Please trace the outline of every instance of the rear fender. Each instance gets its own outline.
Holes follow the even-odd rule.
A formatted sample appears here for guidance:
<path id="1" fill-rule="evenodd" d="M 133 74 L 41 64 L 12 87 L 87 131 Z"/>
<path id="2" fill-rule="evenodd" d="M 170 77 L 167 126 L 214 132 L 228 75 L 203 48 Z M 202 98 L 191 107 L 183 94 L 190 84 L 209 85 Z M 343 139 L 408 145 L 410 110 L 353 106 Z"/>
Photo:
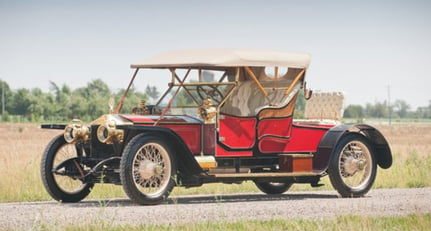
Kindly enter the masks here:
<path id="1" fill-rule="evenodd" d="M 389 168 L 392 164 L 392 156 L 390 148 L 388 143 L 382 134 L 375 128 L 369 125 L 363 124 L 342 124 L 334 127 L 327 131 L 319 143 L 317 151 L 313 158 L 313 169 L 315 172 L 322 173 L 326 171 L 329 165 L 330 160 L 333 154 L 335 148 L 341 137 L 346 134 L 351 132 L 355 132 L 361 134 L 366 138 L 367 138 L 374 151 L 377 163 L 381 168 L 385 169 Z"/>
<path id="2" fill-rule="evenodd" d="M 135 135 L 137 134 L 146 133 L 150 135 L 159 137 L 167 142 L 171 146 L 174 151 L 174 157 L 178 167 L 178 169 L 182 176 L 190 177 L 198 175 L 204 172 L 197 162 L 192 153 L 178 134 L 168 128 L 163 127 L 147 126 L 128 126 L 121 129 L 127 129 Z"/>

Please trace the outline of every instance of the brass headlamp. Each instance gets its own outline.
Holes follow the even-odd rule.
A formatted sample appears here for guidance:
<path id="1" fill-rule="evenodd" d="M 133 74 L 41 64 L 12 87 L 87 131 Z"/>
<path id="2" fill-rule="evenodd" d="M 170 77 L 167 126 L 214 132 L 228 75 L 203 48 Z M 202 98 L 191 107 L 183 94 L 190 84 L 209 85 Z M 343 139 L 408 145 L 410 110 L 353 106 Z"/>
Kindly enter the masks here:
<path id="1" fill-rule="evenodd" d="M 76 143 L 77 141 L 81 141 L 85 142 L 88 140 L 90 133 L 90 128 L 82 123 L 83 122 L 77 119 L 73 119 L 70 124 L 65 127 L 64 134 L 65 141 L 69 143 Z"/>
<path id="2" fill-rule="evenodd" d="M 97 136 L 98 140 L 102 143 L 110 144 L 114 143 L 118 143 L 122 142 L 124 133 L 124 131 L 120 129 L 116 129 L 116 124 L 114 120 L 109 120 L 104 124 L 100 125 L 97 130 Z"/>

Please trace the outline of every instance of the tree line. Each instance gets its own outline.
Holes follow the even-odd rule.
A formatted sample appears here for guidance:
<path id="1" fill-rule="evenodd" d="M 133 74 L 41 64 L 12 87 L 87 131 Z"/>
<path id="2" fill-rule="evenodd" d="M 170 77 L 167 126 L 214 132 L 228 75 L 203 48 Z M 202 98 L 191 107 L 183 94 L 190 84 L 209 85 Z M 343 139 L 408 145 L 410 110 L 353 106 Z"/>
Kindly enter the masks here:
<path id="1" fill-rule="evenodd" d="M 1 109 L 4 107 L 4 112 L 2 111 L 1 121 L 24 122 L 43 122 L 47 121 L 54 122 L 65 122 L 75 118 L 78 118 L 84 121 L 91 121 L 97 118 L 103 114 L 109 113 L 109 107 L 108 102 L 112 97 L 117 104 L 125 92 L 125 89 L 121 89 L 115 92 L 110 89 L 106 83 L 99 79 L 91 81 L 84 87 L 73 89 L 67 85 L 59 85 L 50 81 L 50 92 L 45 92 L 38 88 L 29 89 L 23 88 L 12 91 L 7 83 L 0 81 L 0 86 L 4 92 L 4 100 L 0 100 Z M 123 104 L 122 111 L 129 112 L 140 103 L 141 100 L 147 100 L 156 98 L 160 95 L 156 87 L 147 85 L 145 92 L 139 92 L 133 87 L 129 90 L 127 98 Z"/>
<path id="2" fill-rule="evenodd" d="M 386 101 L 382 102 L 375 102 L 374 104 L 368 103 L 364 106 L 358 105 L 348 105 L 345 109 L 344 114 L 344 118 L 353 118 L 357 119 L 370 118 L 390 118 L 395 120 L 400 119 L 407 119 L 405 118 L 414 119 L 431 119 L 431 100 L 429 101 L 429 105 L 427 106 L 418 107 L 416 110 L 411 110 L 411 107 L 406 101 L 397 99 L 393 103 L 389 104 Z"/>
<path id="3" fill-rule="evenodd" d="M 346 106 L 344 110 L 343 118 L 349 119 L 353 119 L 357 121 L 361 121 L 368 118 L 378 119 L 382 119 L 386 118 L 395 120 L 402 119 L 431 119 L 431 99 L 428 106 L 419 107 L 415 110 L 412 110 L 410 105 L 406 101 L 397 99 L 392 103 L 388 104 L 387 101 L 371 103 L 366 103 L 365 106 L 354 104 Z M 304 117 L 303 112 L 305 108 L 306 101 L 301 90 L 295 106 L 295 117 L 303 119 Z"/>
<path id="4" fill-rule="evenodd" d="M 115 92 L 110 89 L 107 84 L 100 79 L 89 81 L 86 86 L 74 89 L 66 85 L 59 85 L 50 81 L 50 88 L 49 92 L 44 92 L 40 88 L 11 90 L 7 83 L 0 80 L 0 88 L 4 97 L 0 101 L 0 108 L 4 110 L 1 115 L 1 121 L 26 122 L 65 122 L 74 118 L 78 118 L 84 121 L 91 121 L 100 116 L 109 112 L 108 100 L 112 97 L 117 104 L 124 93 L 125 89 L 121 89 Z M 344 112 L 344 118 L 347 118 L 360 120 L 366 118 L 386 118 L 401 119 L 405 118 L 418 119 L 431 119 L 431 99 L 428 106 L 419 107 L 415 110 L 412 110 L 410 105 L 403 100 L 397 100 L 389 105 L 386 101 L 382 102 L 368 103 L 364 106 L 360 105 L 347 105 Z M 127 98 L 124 103 L 122 112 L 131 112 L 132 108 L 137 106 L 141 100 L 149 101 L 150 100 L 154 101 L 158 98 L 160 94 L 157 88 L 153 86 L 147 85 L 144 92 L 139 92 L 133 86 L 129 91 Z M 304 98 L 299 97 L 297 102 L 295 114 L 300 116 L 304 108 L 305 102 Z"/>

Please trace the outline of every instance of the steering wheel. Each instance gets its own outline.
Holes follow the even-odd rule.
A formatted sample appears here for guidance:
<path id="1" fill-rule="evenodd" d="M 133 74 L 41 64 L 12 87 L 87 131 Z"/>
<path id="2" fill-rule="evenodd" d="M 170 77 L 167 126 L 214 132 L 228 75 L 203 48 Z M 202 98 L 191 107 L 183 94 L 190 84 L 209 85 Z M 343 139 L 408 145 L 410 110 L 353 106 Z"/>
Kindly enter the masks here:
<path id="1" fill-rule="evenodd" d="M 215 102 L 218 104 L 220 104 L 221 100 L 223 99 L 223 95 L 218 89 L 216 86 L 208 85 L 198 85 L 197 88 L 197 92 L 199 96 L 202 100 L 209 98 L 210 98 Z"/>

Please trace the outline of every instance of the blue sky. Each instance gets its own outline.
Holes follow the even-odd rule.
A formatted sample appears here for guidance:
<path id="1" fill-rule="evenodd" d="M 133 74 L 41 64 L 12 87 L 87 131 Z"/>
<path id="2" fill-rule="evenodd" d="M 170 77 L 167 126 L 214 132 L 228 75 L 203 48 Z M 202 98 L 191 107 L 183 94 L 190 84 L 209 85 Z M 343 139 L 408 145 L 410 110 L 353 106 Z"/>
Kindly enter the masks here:
<path id="1" fill-rule="evenodd" d="M 60 84 L 66 84 L 74 88 L 84 86 L 93 79 L 101 78 L 114 90 L 126 87 L 131 76 L 130 64 L 167 50 L 190 48 L 262 48 L 283 51 L 308 52 L 313 56 L 308 73 L 308 86 L 313 89 L 346 91 L 348 104 L 363 104 L 387 100 L 390 85 L 391 102 L 397 99 L 406 100 L 414 109 L 418 106 L 427 106 L 431 97 L 429 90 L 431 86 L 431 1 L 270 1 L 101 1 L 65 0 L 17 1 L 0 0 L 0 78 L 8 83 L 12 89 L 38 87 L 48 92 L 51 81 Z M 148 84 L 164 87 L 168 79 L 152 78 L 148 76 Z"/>

